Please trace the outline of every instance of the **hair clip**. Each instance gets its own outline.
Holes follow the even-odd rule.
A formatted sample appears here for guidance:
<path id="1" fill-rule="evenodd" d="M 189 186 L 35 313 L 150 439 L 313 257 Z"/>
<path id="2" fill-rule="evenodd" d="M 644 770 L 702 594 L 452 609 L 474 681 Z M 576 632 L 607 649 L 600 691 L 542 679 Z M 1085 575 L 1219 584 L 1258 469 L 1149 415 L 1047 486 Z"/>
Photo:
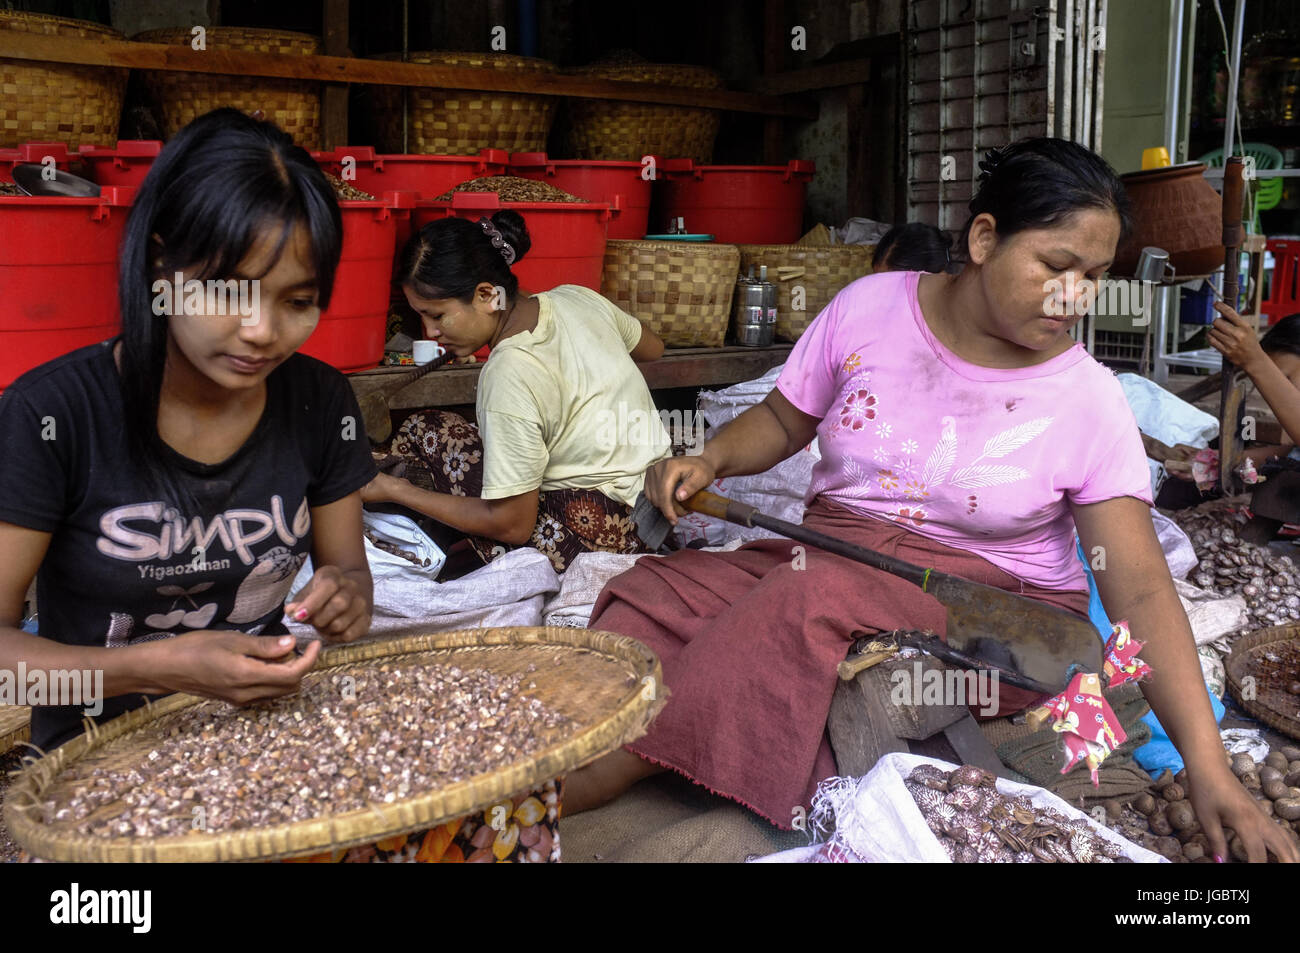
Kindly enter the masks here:
<path id="1" fill-rule="evenodd" d="M 500 251 L 505 262 L 509 266 L 516 260 L 516 252 L 511 245 L 505 241 L 499 230 L 494 226 L 490 219 L 485 217 L 480 220 L 480 224 L 491 243 L 493 247 Z"/>

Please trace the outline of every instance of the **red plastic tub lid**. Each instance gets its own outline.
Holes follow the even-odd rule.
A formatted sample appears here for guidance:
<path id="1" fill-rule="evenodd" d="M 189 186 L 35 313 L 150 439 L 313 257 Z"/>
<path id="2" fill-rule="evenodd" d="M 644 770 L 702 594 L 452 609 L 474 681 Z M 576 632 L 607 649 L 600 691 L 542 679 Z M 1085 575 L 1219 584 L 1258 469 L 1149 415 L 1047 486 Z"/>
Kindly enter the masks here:
<path id="1" fill-rule="evenodd" d="M 482 149 L 475 155 L 436 155 L 393 153 L 377 153 L 372 146 L 341 146 L 330 152 L 313 153 L 313 157 L 319 162 L 327 161 L 340 162 L 345 158 L 350 158 L 359 163 L 374 163 L 377 167 L 388 161 L 445 163 L 452 162 L 464 163 L 507 165 L 509 160 L 509 152 L 499 149 Z"/>
<path id="2" fill-rule="evenodd" d="M 89 145 L 84 145 L 79 148 L 79 155 L 93 157 L 154 157 L 158 156 L 163 146 L 163 142 L 159 140 L 118 140 L 115 147 L 104 147 Z"/>
<path id="3" fill-rule="evenodd" d="M 432 199 L 419 200 L 417 206 L 427 208 L 442 208 L 458 210 L 495 211 L 504 208 L 520 210 L 554 210 L 579 211 L 588 210 L 601 213 L 607 216 L 611 213 L 611 205 L 605 202 L 502 202 L 496 192 L 477 192 L 464 191 L 453 193 L 451 201 Z"/>
<path id="4" fill-rule="evenodd" d="M 128 207 L 133 203 L 137 190 L 136 186 L 104 186 L 98 196 L 0 196 L 0 203 L 8 207 L 22 208 L 59 207 L 84 207 L 93 208 L 105 206 L 114 207 Z M 92 213 L 97 220 L 101 213 Z"/>
<path id="5" fill-rule="evenodd" d="M 573 168 L 578 167 L 639 169 L 644 165 L 645 156 L 640 160 L 598 160 L 576 159 L 549 159 L 547 152 L 528 152 L 526 153 L 511 153 L 509 157 L 509 166 L 520 168 L 535 168 L 544 167 L 550 169 L 557 167 Z M 663 161 L 658 156 L 648 155 L 658 166 Z"/>
<path id="6" fill-rule="evenodd" d="M 21 144 L 15 148 L 0 149 L 0 162 L 17 164 L 24 163 L 39 163 L 47 156 L 52 156 L 56 163 L 66 163 L 69 158 L 66 144 L 61 142 L 29 142 Z"/>
<path id="7" fill-rule="evenodd" d="M 786 165 L 698 165 L 690 158 L 667 159 L 659 163 L 661 170 L 671 173 L 693 173 L 697 178 L 708 172 L 760 172 L 783 173 L 788 177 L 795 175 L 806 175 L 811 177 L 815 172 L 815 163 L 811 160 L 790 160 Z"/>

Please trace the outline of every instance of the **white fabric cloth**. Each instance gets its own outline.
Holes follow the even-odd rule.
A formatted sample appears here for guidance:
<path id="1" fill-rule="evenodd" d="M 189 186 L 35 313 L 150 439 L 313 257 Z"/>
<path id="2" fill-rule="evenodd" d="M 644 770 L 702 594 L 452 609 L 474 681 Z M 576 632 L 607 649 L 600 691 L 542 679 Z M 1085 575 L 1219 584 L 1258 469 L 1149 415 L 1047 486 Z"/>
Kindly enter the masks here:
<path id="1" fill-rule="evenodd" d="M 544 624 L 557 626 L 586 627 L 597 597 L 609 580 L 632 567 L 643 556 L 598 552 L 585 552 L 579 554 L 571 561 L 562 578 L 559 592 L 542 609 Z"/>
<path id="2" fill-rule="evenodd" d="M 748 476 L 730 477 L 716 481 L 710 488 L 713 492 L 756 507 L 768 515 L 794 523 L 802 522 L 804 512 L 803 496 L 811 480 L 813 466 L 820 459 L 816 439 L 810 445 L 764 473 Z M 740 383 L 716 392 L 704 391 L 698 396 L 697 411 L 708 422 L 710 434 L 761 401 L 773 390 L 784 364 L 770 370 L 760 378 Z M 701 539 L 709 546 L 721 546 L 737 540 L 748 541 L 777 536 L 766 529 L 742 527 L 700 514 L 689 514 L 679 520 L 674 534 L 683 546 Z"/>
<path id="3" fill-rule="evenodd" d="M 508 552 L 481 568 L 457 580 L 442 582 L 432 581 L 412 567 L 409 571 L 375 577 L 374 606 L 371 634 L 398 635 L 483 627 L 532 626 L 542 625 L 542 609 L 548 597 L 560 589 L 559 579 L 547 557 L 534 548 L 520 548 Z M 311 579 L 312 569 L 309 559 L 293 585 L 295 593 Z M 285 620 L 294 635 L 310 635 L 314 630 L 309 626 Z"/>

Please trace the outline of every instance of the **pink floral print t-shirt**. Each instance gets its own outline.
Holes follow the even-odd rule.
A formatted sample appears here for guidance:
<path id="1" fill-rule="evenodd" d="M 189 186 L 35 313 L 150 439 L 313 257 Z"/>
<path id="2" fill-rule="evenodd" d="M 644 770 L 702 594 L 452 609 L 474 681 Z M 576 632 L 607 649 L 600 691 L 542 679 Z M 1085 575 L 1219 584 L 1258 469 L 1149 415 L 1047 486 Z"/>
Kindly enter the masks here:
<path id="1" fill-rule="evenodd" d="M 948 546 L 974 552 L 1024 581 L 1061 591 L 1088 588 L 1075 547 L 1070 502 L 1085 504 L 1129 496 L 1151 505 L 1148 468 L 1138 429 L 1117 379 L 1078 345 L 1039 366 L 1015 369 L 987 368 L 964 361 L 934 337 L 923 317 L 917 299 L 919 272 L 893 272 L 862 278 L 843 289 L 801 336 L 776 386 L 798 410 L 823 419 L 818 429 L 821 456 L 807 493 L 808 502 L 819 495 L 869 517 L 893 521 Z"/>

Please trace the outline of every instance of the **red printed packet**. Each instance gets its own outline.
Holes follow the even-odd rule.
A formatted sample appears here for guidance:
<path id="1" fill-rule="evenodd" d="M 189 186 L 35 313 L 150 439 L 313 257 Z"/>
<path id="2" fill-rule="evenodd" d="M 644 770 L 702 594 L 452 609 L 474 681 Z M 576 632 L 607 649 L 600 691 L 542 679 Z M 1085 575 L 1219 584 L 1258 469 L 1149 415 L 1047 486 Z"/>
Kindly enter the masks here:
<path id="1" fill-rule="evenodd" d="M 1113 631 L 1103 650 L 1103 666 L 1108 688 L 1113 688 L 1131 681 L 1138 681 L 1150 675 L 1151 671 L 1150 667 L 1136 656 L 1143 645 L 1132 638 L 1126 620 L 1122 620 L 1113 626 Z"/>
<path id="2" fill-rule="evenodd" d="M 1087 764 L 1094 787 L 1099 785 L 1098 769 L 1107 756 L 1126 740 L 1126 735 L 1113 711 L 1101 693 L 1101 680 L 1097 674 L 1079 673 L 1074 676 L 1065 691 L 1031 713 L 1031 718 L 1041 721 L 1051 717 L 1054 731 L 1062 734 L 1067 758 L 1061 774 L 1067 773 L 1081 762 Z"/>

